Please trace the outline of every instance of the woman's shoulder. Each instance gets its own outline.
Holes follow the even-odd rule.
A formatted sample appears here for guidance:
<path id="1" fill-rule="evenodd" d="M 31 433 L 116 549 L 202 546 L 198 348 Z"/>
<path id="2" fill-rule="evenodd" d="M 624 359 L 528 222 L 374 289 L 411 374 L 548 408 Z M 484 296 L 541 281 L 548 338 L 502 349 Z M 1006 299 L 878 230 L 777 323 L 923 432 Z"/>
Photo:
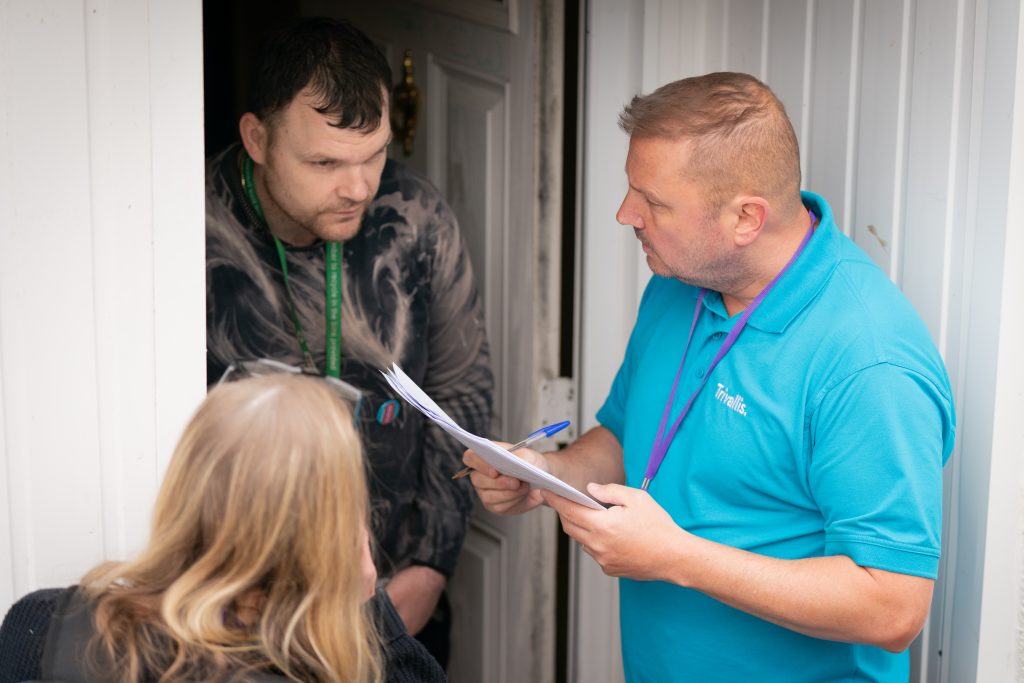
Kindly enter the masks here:
<path id="1" fill-rule="evenodd" d="M 0 627 L 0 681 L 36 680 L 42 678 L 42 663 L 47 637 L 54 614 L 66 608 L 76 591 L 76 586 L 62 588 L 47 588 L 34 591 L 22 597 L 9 608 Z"/>
<path id="2" fill-rule="evenodd" d="M 12 606 L 4 622 L 0 648 L 0 682 L 36 680 L 55 680 L 70 683 L 97 683 L 96 670 L 108 670 L 113 674 L 113 667 L 101 666 L 87 667 L 80 656 L 89 640 L 95 635 L 94 604 L 76 585 L 62 589 L 44 589 L 27 595 Z M 275 683 L 288 681 L 286 677 L 270 672 L 248 673 L 244 680 L 248 683 Z M 5 659 L 9 645 L 17 652 L 23 649 L 26 661 L 18 670 L 8 669 Z"/>
<path id="3" fill-rule="evenodd" d="M 49 588 L 39 589 L 27 594 L 15 602 L 8 611 L 4 619 L 3 628 L 5 629 L 25 623 L 48 625 L 50 619 L 57 608 L 66 605 L 77 590 L 78 586 L 71 586 L 60 588 Z"/>

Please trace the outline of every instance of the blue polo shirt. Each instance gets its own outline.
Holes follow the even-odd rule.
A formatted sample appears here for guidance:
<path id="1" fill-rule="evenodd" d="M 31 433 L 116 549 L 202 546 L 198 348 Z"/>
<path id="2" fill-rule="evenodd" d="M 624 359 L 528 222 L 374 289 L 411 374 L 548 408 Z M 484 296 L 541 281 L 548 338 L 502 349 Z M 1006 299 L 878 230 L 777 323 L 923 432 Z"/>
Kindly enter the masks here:
<path id="1" fill-rule="evenodd" d="M 683 529 L 707 539 L 782 560 L 845 554 L 859 565 L 935 579 L 940 547 L 942 468 L 954 445 L 955 419 L 947 372 L 923 322 L 902 294 L 864 252 L 837 229 L 829 205 L 819 196 L 804 192 L 804 203 L 821 221 L 808 246 L 751 317 L 735 345 L 713 371 L 676 436 L 649 491 Z M 624 664 L 628 681 L 802 682 L 845 681 L 907 681 L 910 657 L 869 646 L 834 642 L 804 636 L 725 605 L 701 593 L 666 583 L 620 580 L 620 608 Z M 674 280 L 654 276 L 647 287 L 622 365 L 597 419 L 623 444 L 626 484 L 639 487 L 689 331 L 699 289 Z M 730 318 L 718 293 L 706 295 L 669 418 L 674 419 L 698 384 L 738 315 Z"/>

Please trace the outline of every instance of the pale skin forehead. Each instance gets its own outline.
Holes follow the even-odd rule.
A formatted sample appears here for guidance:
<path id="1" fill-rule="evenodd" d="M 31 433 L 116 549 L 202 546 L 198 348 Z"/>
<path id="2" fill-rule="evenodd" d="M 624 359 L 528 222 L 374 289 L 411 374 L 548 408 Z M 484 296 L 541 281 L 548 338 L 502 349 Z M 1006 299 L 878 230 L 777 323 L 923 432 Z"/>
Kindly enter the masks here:
<path id="1" fill-rule="evenodd" d="M 330 161 L 349 164 L 364 163 L 387 147 L 392 137 L 386 98 L 379 125 L 376 129 L 369 131 L 331 126 L 332 119 L 316 111 L 315 107 L 319 102 L 304 90 L 291 103 L 267 122 L 272 146 L 280 145 L 294 155 L 308 161 Z"/>
<path id="2" fill-rule="evenodd" d="M 686 174 L 686 163 L 690 150 L 690 142 L 684 139 L 673 140 L 664 138 L 634 137 L 630 139 L 629 148 L 624 166 L 624 170 L 631 189 L 653 200 L 664 200 L 683 183 L 689 183 L 692 179 Z"/>

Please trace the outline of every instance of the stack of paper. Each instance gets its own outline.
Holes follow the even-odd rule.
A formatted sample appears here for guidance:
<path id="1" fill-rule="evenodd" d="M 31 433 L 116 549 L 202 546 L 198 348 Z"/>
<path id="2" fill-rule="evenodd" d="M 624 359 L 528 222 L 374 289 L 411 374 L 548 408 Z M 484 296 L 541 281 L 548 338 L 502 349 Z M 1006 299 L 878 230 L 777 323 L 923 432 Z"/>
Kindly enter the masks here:
<path id="1" fill-rule="evenodd" d="M 565 498 L 594 509 L 604 509 L 602 505 L 592 498 L 552 475 L 521 459 L 508 450 L 485 438 L 472 434 L 458 425 L 410 378 L 394 363 L 390 369 L 382 372 L 389 385 L 409 403 L 420 411 L 453 437 L 503 474 L 527 482 L 532 486 L 546 489 Z"/>

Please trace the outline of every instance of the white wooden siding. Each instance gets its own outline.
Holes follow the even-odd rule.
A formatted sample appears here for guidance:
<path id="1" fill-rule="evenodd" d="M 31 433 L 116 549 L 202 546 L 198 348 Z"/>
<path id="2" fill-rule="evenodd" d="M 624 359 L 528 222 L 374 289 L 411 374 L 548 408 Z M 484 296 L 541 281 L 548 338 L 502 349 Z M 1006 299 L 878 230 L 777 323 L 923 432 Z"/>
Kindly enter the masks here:
<path id="1" fill-rule="evenodd" d="M 205 391 L 203 224 L 202 42 L 200 2 L 151 2 L 44 0 L 0 3 L 0 245 L 0 523 L 0 610 L 33 588 L 71 583 L 98 561 L 131 556 L 143 543 L 158 481 L 179 433 Z"/>

